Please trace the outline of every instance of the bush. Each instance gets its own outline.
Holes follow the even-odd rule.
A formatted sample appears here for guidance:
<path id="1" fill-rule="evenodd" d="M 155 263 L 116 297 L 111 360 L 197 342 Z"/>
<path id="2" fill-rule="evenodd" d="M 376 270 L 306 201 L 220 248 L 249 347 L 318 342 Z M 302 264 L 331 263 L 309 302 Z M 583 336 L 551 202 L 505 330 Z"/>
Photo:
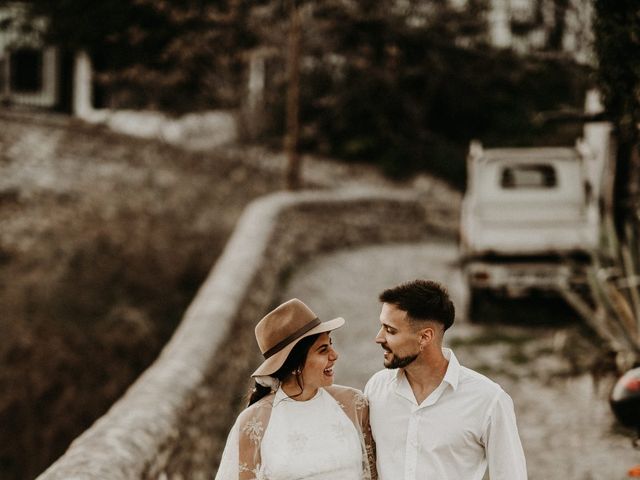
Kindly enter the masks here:
<path id="1" fill-rule="evenodd" d="M 153 359 L 160 345 L 161 339 L 153 324 L 144 312 L 128 307 L 113 311 L 107 320 L 95 323 L 87 322 L 84 328 L 61 328 L 57 321 L 43 320 L 25 325 L 15 318 L 10 319 L 13 323 L 9 339 L 5 338 L 0 353 L 2 395 L 0 399 L 0 421 L 3 441 L 0 450 L 0 470 L 3 478 L 33 478 L 65 450 L 70 440 L 78 436 L 120 396 L 126 388 Z"/>
<path id="2" fill-rule="evenodd" d="M 0 329 L 0 479 L 33 478 L 62 454 L 71 442 L 110 406 L 158 355 L 223 247 L 241 211 L 252 198 L 279 187 L 279 178 L 227 155 L 195 155 L 155 142 L 135 140 L 96 129 L 78 128 L 78 122 L 50 127 L 28 122 L 9 122 L 0 118 L 0 151 L 5 152 L 3 186 L 8 184 L 10 195 L 0 197 Z"/>
<path id="3" fill-rule="evenodd" d="M 155 228 L 126 215 L 99 226 L 87 225 L 87 235 L 64 256 L 56 258 L 52 276 L 45 275 L 28 288 L 23 307 L 6 320 L 5 335 L 0 352 L 0 421 L 3 440 L 0 455 L 1 478 L 32 478 L 63 453 L 71 439 L 75 438 L 123 394 L 125 390 L 152 361 L 170 336 L 213 261 L 215 254 L 220 251 L 226 234 L 209 237 L 185 236 L 170 223 L 158 221 Z"/>

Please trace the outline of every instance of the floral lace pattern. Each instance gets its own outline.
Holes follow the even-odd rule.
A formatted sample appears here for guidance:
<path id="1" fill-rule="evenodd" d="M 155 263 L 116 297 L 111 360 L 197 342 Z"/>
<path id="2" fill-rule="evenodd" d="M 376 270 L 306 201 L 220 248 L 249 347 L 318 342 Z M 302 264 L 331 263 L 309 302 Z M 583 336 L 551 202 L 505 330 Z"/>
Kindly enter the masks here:
<path id="1" fill-rule="evenodd" d="M 253 444 L 258 444 L 262 438 L 264 432 L 264 428 L 262 422 L 255 418 L 251 418 L 242 427 L 242 431 L 249 439 Z"/>
<path id="2" fill-rule="evenodd" d="M 359 391 L 348 387 L 332 386 L 324 389 L 339 408 L 347 416 L 341 420 L 333 414 L 333 420 L 328 413 L 319 418 L 318 429 L 324 429 L 322 448 L 313 442 L 321 432 L 302 432 L 294 427 L 295 423 L 288 416 L 285 427 L 287 431 L 284 442 L 290 455 L 286 461 L 292 462 L 297 460 L 300 465 L 305 465 L 303 453 L 307 453 L 312 444 L 315 452 L 311 458 L 319 463 L 328 461 L 320 459 L 324 453 L 328 459 L 335 460 L 336 454 L 323 451 L 329 448 L 338 448 L 337 453 L 345 453 L 355 437 L 353 428 L 349 427 L 350 423 L 354 427 L 360 444 L 359 448 L 361 461 L 361 467 L 356 468 L 355 478 L 366 480 L 377 480 L 375 464 L 375 448 L 369 423 L 367 398 Z M 270 394 L 246 409 L 240 414 L 228 439 L 216 480 L 276 480 L 301 477 L 287 477 L 277 474 L 268 464 L 268 458 L 263 462 L 261 448 L 268 432 L 274 405 L 275 394 Z M 342 478 L 340 472 L 334 475 L 329 472 L 324 476 L 315 476 L 316 470 L 309 471 L 303 478 Z M 306 433 L 317 434 L 310 438 Z M 306 465 L 312 469 L 314 465 Z"/>

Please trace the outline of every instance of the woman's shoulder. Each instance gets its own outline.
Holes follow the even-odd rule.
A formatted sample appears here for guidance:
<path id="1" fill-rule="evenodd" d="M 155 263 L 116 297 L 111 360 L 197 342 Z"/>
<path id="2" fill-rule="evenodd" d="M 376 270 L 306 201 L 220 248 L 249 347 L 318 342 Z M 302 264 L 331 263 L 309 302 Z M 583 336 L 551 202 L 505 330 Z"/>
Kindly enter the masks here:
<path id="1" fill-rule="evenodd" d="M 352 387 L 335 384 L 324 388 L 325 390 L 335 398 L 340 399 L 346 399 L 354 401 L 357 404 L 366 403 L 366 398 L 362 391 Z"/>
<path id="2" fill-rule="evenodd" d="M 262 398 L 251 405 L 247 407 L 239 414 L 238 419 L 239 423 L 245 423 L 251 419 L 255 417 L 270 411 L 273 405 L 273 401 L 275 394 L 271 393 Z"/>
<path id="3" fill-rule="evenodd" d="M 332 392 L 336 392 L 353 395 L 363 395 L 362 391 L 352 387 L 336 384 L 334 384 L 330 386 L 324 387 L 327 391 Z"/>

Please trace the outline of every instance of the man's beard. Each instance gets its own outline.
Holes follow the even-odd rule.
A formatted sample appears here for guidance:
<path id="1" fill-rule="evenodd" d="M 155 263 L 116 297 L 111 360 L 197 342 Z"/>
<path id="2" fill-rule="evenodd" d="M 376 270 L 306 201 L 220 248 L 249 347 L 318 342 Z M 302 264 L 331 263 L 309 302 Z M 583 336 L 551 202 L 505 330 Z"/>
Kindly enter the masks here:
<path id="1" fill-rule="evenodd" d="M 418 353 L 414 354 L 403 357 L 398 357 L 394 354 L 390 362 L 387 362 L 385 359 L 384 365 L 387 369 L 391 369 L 404 368 L 410 364 L 418 357 Z M 389 350 L 385 349 L 386 353 L 387 352 L 393 353 Z"/>

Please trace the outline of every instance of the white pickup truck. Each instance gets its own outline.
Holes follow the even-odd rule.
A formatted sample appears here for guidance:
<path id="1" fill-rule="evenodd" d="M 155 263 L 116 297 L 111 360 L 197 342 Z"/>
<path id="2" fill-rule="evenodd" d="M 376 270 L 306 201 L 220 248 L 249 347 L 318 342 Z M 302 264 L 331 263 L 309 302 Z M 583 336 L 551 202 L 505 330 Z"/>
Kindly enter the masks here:
<path id="1" fill-rule="evenodd" d="M 522 297 L 537 292 L 554 294 L 560 288 L 585 282 L 585 268 L 589 263 L 591 254 L 597 246 L 599 231 L 599 208 L 585 170 L 585 159 L 578 148 L 524 148 L 484 149 L 480 143 L 472 141 L 467 160 L 467 188 L 462 204 L 460 235 L 460 245 L 465 277 L 469 287 L 471 311 L 488 296 Z"/>

